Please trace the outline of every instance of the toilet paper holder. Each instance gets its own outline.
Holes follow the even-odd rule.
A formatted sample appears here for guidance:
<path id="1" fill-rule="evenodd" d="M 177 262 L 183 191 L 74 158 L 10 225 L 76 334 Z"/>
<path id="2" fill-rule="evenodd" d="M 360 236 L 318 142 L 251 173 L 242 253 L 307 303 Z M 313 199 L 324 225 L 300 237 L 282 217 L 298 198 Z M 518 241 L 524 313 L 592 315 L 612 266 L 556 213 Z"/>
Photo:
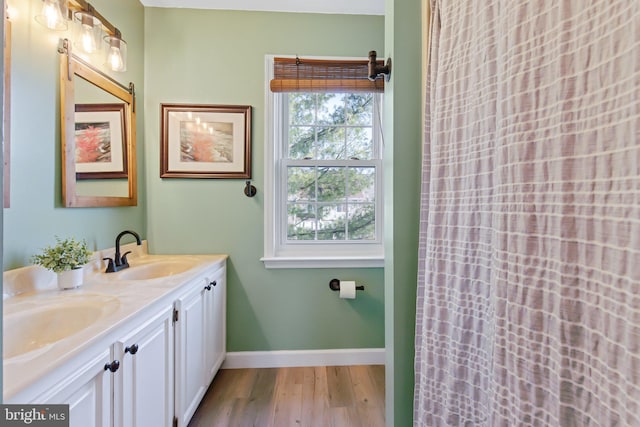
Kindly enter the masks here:
<path id="1" fill-rule="evenodd" d="M 339 291 L 340 289 L 340 280 L 335 278 L 330 280 L 329 285 L 330 289 L 334 291 Z M 364 290 L 364 285 L 357 285 L 356 288 L 356 290 Z"/>

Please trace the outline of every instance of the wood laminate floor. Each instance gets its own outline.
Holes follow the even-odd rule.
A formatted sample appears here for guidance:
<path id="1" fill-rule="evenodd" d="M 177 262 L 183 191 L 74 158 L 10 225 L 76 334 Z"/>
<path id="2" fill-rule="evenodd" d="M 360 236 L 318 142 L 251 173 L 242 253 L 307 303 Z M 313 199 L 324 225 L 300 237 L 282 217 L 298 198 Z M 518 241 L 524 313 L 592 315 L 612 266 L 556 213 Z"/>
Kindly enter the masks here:
<path id="1" fill-rule="evenodd" d="M 190 427 L 384 427 L 384 365 L 346 366 L 220 370 L 188 426 Z"/>

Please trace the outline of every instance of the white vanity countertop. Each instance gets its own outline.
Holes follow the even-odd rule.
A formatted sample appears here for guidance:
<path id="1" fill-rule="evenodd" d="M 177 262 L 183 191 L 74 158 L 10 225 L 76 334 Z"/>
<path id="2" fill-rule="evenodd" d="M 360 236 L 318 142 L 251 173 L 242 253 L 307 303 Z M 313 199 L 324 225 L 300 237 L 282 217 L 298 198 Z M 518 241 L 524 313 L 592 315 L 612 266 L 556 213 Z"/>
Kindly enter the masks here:
<path id="1" fill-rule="evenodd" d="M 103 274 L 100 269 L 104 268 L 105 263 L 97 263 L 85 275 L 82 287 L 70 290 L 42 290 L 23 293 L 4 299 L 5 341 L 7 338 L 7 319 L 19 313 L 26 313 L 30 310 L 52 307 L 60 307 L 69 302 L 93 300 L 95 305 L 106 310 L 102 317 L 82 330 L 60 340 L 20 355 L 3 359 L 4 376 L 3 395 L 5 403 L 48 374 L 91 347 L 104 341 L 105 348 L 119 338 L 118 334 L 126 328 L 126 323 L 152 309 L 157 310 L 170 307 L 183 286 L 188 282 L 202 275 L 205 271 L 213 272 L 224 265 L 228 255 L 149 255 L 144 253 L 129 259 L 131 268 L 115 273 Z M 194 264 L 189 270 L 168 276 L 142 280 L 128 280 L 120 279 L 120 274 L 145 264 L 158 263 L 179 263 L 185 261 Z"/>

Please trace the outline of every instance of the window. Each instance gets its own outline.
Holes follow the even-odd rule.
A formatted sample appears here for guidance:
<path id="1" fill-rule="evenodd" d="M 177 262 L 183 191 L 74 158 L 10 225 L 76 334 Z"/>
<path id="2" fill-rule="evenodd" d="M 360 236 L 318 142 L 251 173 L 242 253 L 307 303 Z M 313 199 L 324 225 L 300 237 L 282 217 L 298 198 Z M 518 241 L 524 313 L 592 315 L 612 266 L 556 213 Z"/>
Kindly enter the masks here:
<path id="1" fill-rule="evenodd" d="M 349 83 L 340 80 L 342 86 L 330 88 L 309 88 L 280 92 L 268 90 L 266 103 L 267 143 L 265 153 L 265 264 L 268 268 L 341 267 L 383 266 L 382 190 L 381 95 L 370 82 L 364 87 L 344 87 Z M 267 64 L 269 81 L 273 75 L 274 58 L 268 57 Z M 366 60 L 362 77 L 366 78 Z"/>

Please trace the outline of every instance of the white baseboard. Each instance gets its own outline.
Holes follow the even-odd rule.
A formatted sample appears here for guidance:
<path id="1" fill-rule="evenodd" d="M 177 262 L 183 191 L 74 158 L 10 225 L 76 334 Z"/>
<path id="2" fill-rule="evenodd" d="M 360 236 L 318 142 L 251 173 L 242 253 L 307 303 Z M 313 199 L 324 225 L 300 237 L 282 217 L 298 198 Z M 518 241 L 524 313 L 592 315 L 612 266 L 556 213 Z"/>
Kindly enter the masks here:
<path id="1" fill-rule="evenodd" d="M 228 352 L 221 369 L 262 368 L 318 366 L 374 365 L 383 365 L 385 361 L 385 348 L 368 348 L 366 349 L 352 349 L 273 351 L 237 352 Z"/>

